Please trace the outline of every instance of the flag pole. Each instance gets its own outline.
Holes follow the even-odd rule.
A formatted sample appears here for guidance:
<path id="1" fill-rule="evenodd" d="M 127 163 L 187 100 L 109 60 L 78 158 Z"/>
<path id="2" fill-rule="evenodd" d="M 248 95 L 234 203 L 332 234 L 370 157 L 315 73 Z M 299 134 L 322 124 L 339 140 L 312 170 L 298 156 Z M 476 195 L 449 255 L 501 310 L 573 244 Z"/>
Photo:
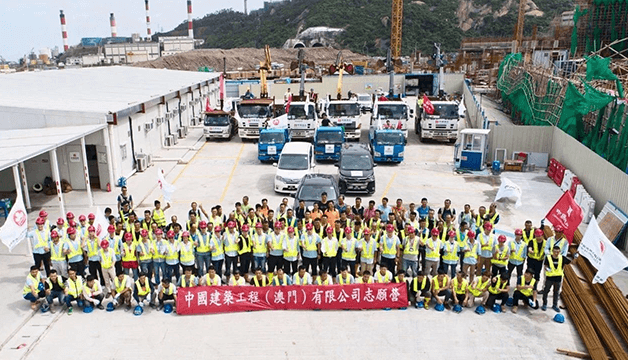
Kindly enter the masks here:
<path id="1" fill-rule="evenodd" d="M 20 178 L 18 165 L 13 165 L 13 172 L 16 191 L 16 204 L 18 200 L 18 199 L 22 199 L 23 202 L 23 195 L 21 187 L 21 182 Z M 28 236 L 28 230 L 27 230 L 27 234 L 26 239 L 28 248 L 28 252 L 25 256 L 30 256 L 32 253 L 32 245 L 30 240 Z M 27 223 L 28 225 L 28 218 L 27 216 Z"/>

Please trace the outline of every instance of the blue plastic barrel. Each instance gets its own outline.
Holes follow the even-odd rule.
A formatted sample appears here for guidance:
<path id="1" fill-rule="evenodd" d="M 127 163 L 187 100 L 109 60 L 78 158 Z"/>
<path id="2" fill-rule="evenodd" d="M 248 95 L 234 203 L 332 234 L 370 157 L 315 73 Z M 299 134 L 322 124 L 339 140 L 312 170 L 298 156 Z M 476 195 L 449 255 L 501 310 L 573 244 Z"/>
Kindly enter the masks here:
<path id="1" fill-rule="evenodd" d="M 500 161 L 496 160 L 494 162 L 493 160 L 492 166 L 492 170 L 495 171 L 500 171 L 501 166 Z"/>

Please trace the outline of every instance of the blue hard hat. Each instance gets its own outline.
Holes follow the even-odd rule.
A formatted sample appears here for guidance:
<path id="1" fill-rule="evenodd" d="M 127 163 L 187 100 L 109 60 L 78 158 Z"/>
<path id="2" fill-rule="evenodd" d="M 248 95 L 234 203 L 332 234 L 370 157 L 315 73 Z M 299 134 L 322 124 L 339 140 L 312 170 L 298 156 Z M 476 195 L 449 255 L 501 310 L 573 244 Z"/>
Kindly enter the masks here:
<path id="1" fill-rule="evenodd" d="M 501 313 L 501 305 L 497 304 L 494 304 L 492 308 L 493 312 L 497 313 Z"/>
<path id="2" fill-rule="evenodd" d="M 444 311 L 445 308 L 443 304 L 438 304 L 435 306 L 435 310 L 440 312 Z"/>
<path id="3" fill-rule="evenodd" d="M 170 304 L 166 304 L 164 307 L 164 313 L 172 313 L 173 309 L 172 305 Z"/>
<path id="4" fill-rule="evenodd" d="M 536 305 L 534 300 L 530 299 L 529 300 L 528 305 L 532 308 L 536 307 L 534 306 Z"/>
<path id="5" fill-rule="evenodd" d="M 41 312 L 44 313 L 48 311 L 49 311 L 50 308 L 48 304 L 47 303 L 43 303 L 41 307 Z"/>
<path id="6" fill-rule="evenodd" d="M 91 313 L 93 311 L 93 307 L 91 306 L 86 306 L 83 308 L 83 312 L 86 313 Z"/>
<path id="7" fill-rule="evenodd" d="M 114 307 L 113 302 L 112 304 L 111 302 L 107 304 L 106 311 L 111 312 L 112 310 L 113 312 L 115 308 Z"/>
<path id="8" fill-rule="evenodd" d="M 462 308 L 459 304 L 456 304 L 453 309 L 454 312 L 458 313 L 462 312 L 463 309 Z"/>
<path id="9" fill-rule="evenodd" d="M 478 314 L 483 315 L 486 311 L 484 307 L 484 306 L 481 305 L 477 307 L 475 311 Z"/>
<path id="10" fill-rule="evenodd" d="M 514 301 L 512 297 L 509 297 L 506 302 L 506 306 L 512 307 L 514 303 Z"/>
<path id="11" fill-rule="evenodd" d="M 415 307 L 419 308 L 420 307 L 424 307 L 424 301 L 420 301 L 418 302 L 417 302 Z"/>
<path id="12" fill-rule="evenodd" d="M 143 311 L 143 308 L 139 305 L 134 308 L 133 314 L 137 316 L 142 315 Z"/>
<path id="13" fill-rule="evenodd" d="M 552 319 L 556 322 L 560 323 L 564 323 L 565 319 L 563 315 L 561 314 L 556 314 L 554 318 Z"/>

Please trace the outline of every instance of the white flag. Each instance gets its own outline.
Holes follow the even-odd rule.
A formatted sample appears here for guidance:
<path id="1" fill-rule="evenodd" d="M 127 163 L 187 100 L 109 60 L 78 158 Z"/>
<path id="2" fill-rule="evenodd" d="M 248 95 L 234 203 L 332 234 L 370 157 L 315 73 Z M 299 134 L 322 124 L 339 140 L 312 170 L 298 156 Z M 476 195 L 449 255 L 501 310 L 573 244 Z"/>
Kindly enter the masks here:
<path id="1" fill-rule="evenodd" d="M 586 257 L 598 271 L 593 279 L 592 283 L 604 283 L 607 278 L 627 267 L 628 267 L 628 259 L 612 243 L 601 230 L 595 218 L 593 216 L 579 246 L 578 251 L 580 255 Z"/>
<path id="2" fill-rule="evenodd" d="M 157 181 L 159 186 L 162 190 L 164 199 L 166 203 L 168 203 L 172 201 L 172 195 L 176 189 L 177 188 L 165 180 L 163 169 L 159 168 L 158 167 Z"/>
<path id="3" fill-rule="evenodd" d="M 16 202 L 12 208 L 4 225 L 0 229 L 0 239 L 8 248 L 10 252 L 16 246 L 26 237 L 28 228 L 27 221 L 27 215 L 21 194 L 18 191 Z"/>
<path id="4" fill-rule="evenodd" d="M 267 128 L 272 129 L 287 129 L 288 127 L 288 118 L 287 114 L 284 114 L 280 116 L 273 119 L 269 120 L 267 124 Z"/>
<path id="5" fill-rule="evenodd" d="M 502 181 L 497 193 L 494 201 L 497 201 L 502 198 L 516 198 L 515 208 L 519 208 L 522 204 L 521 199 L 522 192 L 520 187 L 507 178 L 503 177 L 501 179 Z"/>
<path id="6" fill-rule="evenodd" d="M 102 239 L 108 234 L 107 230 L 109 225 L 109 223 L 104 214 L 104 212 L 102 212 L 100 207 L 97 207 L 96 214 L 95 212 L 96 217 L 94 221 L 95 232 L 96 236 L 98 239 Z"/>

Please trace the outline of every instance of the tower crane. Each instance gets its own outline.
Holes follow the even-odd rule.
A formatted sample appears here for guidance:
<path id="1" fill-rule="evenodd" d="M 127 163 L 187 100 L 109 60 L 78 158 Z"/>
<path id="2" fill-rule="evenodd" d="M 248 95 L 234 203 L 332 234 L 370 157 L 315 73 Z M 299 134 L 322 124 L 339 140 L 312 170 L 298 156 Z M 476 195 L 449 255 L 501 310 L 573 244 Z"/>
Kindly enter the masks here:
<path id="1" fill-rule="evenodd" d="M 402 40 L 402 31 L 403 9 L 403 0 L 392 0 L 391 30 L 391 46 L 390 44 L 393 59 L 397 59 L 401 56 Z"/>
<path id="2" fill-rule="evenodd" d="M 516 26 L 514 36 L 515 44 L 514 53 L 521 51 L 523 39 L 524 20 L 525 16 L 525 6 L 528 0 L 520 0 L 519 5 L 518 18 Z"/>
<path id="3" fill-rule="evenodd" d="M 265 55 L 265 60 L 260 62 L 260 66 L 259 70 L 260 74 L 260 81 L 261 87 L 260 94 L 260 98 L 268 98 L 268 88 L 266 76 L 268 71 L 271 70 L 271 60 L 270 49 L 269 45 L 265 45 L 264 51 Z"/>

